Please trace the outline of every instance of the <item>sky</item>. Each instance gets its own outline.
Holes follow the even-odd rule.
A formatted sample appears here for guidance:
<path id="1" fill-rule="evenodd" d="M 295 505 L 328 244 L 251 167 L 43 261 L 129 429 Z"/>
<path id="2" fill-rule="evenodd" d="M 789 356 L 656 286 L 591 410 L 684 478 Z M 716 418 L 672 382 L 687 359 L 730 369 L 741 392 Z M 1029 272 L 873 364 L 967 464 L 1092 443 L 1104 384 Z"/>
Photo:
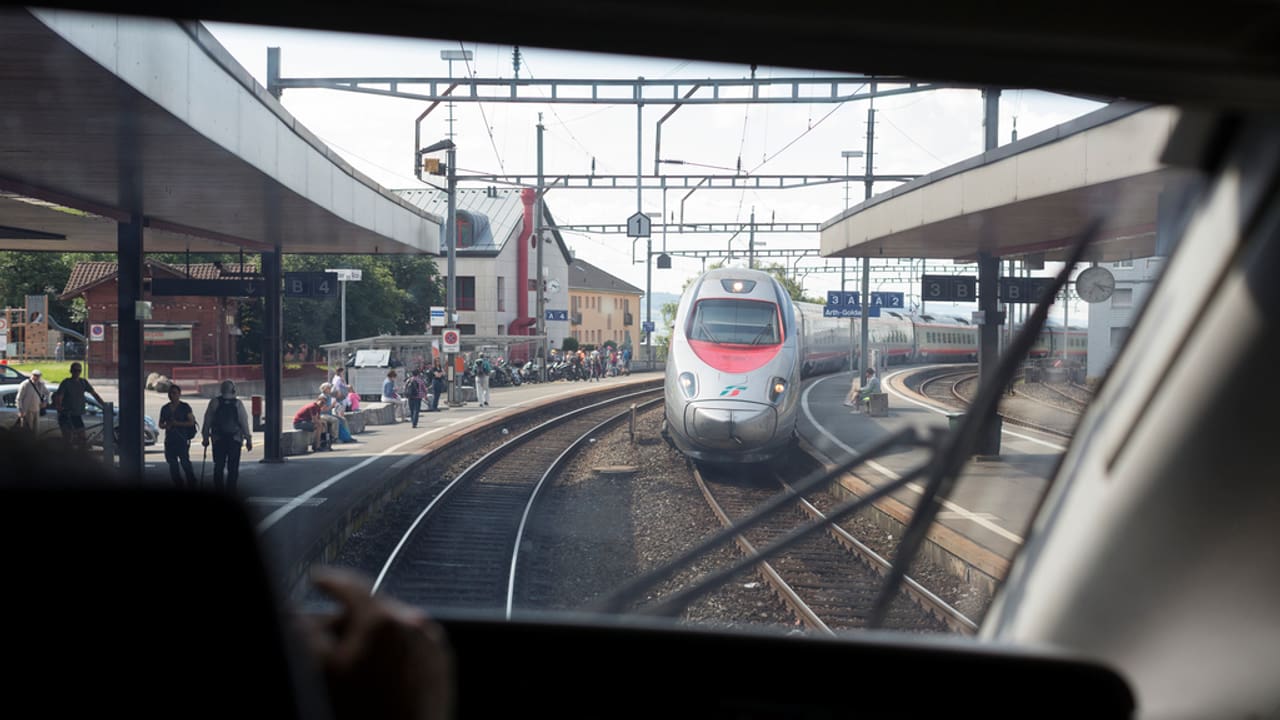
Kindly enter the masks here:
<path id="1" fill-rule="evenodd" d="M 684 106 L 662 125 L 662 158 L 683 160 L 687 165 L 663 165 L 665 174 L 726 173 L 738 167 L 763 174 L 838 174 L 865 171 L 865 158 L 846 160 L 841 151 L 866 149 L 867 103 Z M 454 112 L 459 172 L 536 175 L 536 124 L 543 119 L 545 173 L 600 174 L 635 174 L 637 162 L 637 117 L 633 105 L 457 103 Z M 453 76 L 513 77 L 513 47 L 208 23 L 211 32 L 258 82 L 265 85 L 267 47 L 281 47 L 281 75 L 286 78 L 380 76 L 449 77 L 450 67 L 439 51 L 471 49 L 474 60 L 453 62 Z M 415 120 L 427 106 L 426 102 L 320 89 L 289 89 L 281 97 L 286 109 L 355 167 L 391 190 L 424 187 L 413 175 Z M 925 174 L 982 152 L 982 105 L 977 90 L 942 90 L 876 99 L 874 174 Z M 754 208 L 757 221 L 821 223 L 831 218 L 864 195 L 861 183 L 785 190 L 701 190 L 685 198 L 682 189 L 665 193 L 666 216 L 692 223 L 748 221 Z M 537 79 L 600 78 L 750 78 L 749 66 L 581 53 L 521 46 L 520 77 Z M 1032 90 L 1005 89 L 1000 102 L 999 143 L 1009 143 L 1014 122 L 1021 138 L 1097 109 L 1099 103 Z M 624 223 L 637 209 L 637 192 L 633 190 L 552 190 L 545 198 L 559 224 Z M 644 244 L 623 235 L 565 233 L 569 245 L 578 257 L 645 290 Z M 703 267 L 702 260 L 673 256 L 672 269 L 653 270 L 652 291 L 677 294 Z M 655 250 L 727 249 L 729 235 L 654 233 Z M 653 105 L 644 108 L 641 153 L 645 175 L 653 172 L 656 123 L 671 106 Z M 818 234 L 756 233 L 758 249 L 818 248 Z M 810 273 L 802 278 L 807 294 L 819 298 L 840 287 L 840 273 Z M 441 105 L 422 123 L 424 145 L 447 136 L 449 111 Z M 830 76 L 830 72 L 759 67 L 757 78 Z M 644 191 L 640 206 L 655 218 L 663 217 L 663 192 Z M 872 279 L 873 287 L 918 295 L 918 286 Z M 746 237 L 731 240 L 736 257 L 746 252 Z M 1084 320 L 1084 305 L 1072 303 L 1071 314 Z M 884 181 L 873 188 L 880 193 L 897 185 Z M 855 289 L 854 262 L 850 261 L 849 289 Z"/>

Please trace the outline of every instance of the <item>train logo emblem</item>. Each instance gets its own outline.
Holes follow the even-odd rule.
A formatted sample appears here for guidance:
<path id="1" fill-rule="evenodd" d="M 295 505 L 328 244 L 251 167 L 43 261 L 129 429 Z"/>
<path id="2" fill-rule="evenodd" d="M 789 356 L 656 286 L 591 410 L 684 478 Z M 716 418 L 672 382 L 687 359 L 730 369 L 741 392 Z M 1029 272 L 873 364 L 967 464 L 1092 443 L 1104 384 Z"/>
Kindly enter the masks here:
<path id="1" fill-rule="evenodd" d="M 748 390 L 747 386 L 735 385 L 727 385 L 722 391 L 719 396 L 722 397 L 737 397 L 742 392 Z"/>

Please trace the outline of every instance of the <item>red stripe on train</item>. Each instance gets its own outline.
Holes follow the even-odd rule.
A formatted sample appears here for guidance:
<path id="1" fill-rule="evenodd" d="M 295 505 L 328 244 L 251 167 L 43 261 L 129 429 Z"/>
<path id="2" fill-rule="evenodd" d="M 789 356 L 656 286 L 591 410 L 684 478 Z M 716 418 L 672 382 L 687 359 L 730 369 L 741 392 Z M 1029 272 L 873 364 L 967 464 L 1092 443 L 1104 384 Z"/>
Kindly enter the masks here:
<path id="1" fill-rule="evenodd" d="M 744 373 L 752 371 L 766 364 L 776 356 L 782 347 L 781 343 L 773 345 L 752 345 L 721 343 L 689 339 L 689 346 L 701 361 L 712 368 L 727 373 Z"/>

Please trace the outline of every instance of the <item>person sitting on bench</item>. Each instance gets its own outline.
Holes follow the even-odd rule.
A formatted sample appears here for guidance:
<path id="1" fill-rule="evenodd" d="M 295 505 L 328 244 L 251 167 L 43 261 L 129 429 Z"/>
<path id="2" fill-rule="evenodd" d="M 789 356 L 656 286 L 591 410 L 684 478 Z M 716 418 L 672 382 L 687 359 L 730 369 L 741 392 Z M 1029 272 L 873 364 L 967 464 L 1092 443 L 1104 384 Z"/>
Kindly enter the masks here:
<path id="1" fill-rule="evenodd" d="M 870 414 L 870 404 L 872 395 L 881 394 L 881 384 L 874 368 L 868 368 L 863 381 L 862 386 L 857 395 L 857 408 L 864 412 Z"/>

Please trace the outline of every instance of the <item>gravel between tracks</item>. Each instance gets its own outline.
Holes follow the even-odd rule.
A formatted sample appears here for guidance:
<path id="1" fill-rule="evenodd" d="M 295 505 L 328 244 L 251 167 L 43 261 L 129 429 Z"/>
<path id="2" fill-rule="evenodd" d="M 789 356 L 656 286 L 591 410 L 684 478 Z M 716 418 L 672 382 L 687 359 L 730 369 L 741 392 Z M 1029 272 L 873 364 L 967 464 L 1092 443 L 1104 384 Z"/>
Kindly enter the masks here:
<path id="1" fill-rule="evenodd" d="M 661 409 L 642 415 L 637 422 L 637 445 L 631 445 L 625 428 L 606 433 L 576 459 L 567 473 L 543 496 L 541 517 L 555 520 L 534 525 L 529 536 L 541 560 L 531 574 L 529 598 L 537 608 L 570 611 L 606 594 L 626 580 L 659 565 L 720 528 L 693 482 L 681 456 L 659 438 Z M 782 632 L 802 631 L 791 615 L 753 572 L 746 572 L 692 605 L 681 618 L 685 623 L 717 628 L 766 628 Z M 991 600 L 922 558 L 912 565 L 913 577 L 974 620 L 981 618 Z M 731 545 L 705 555 L 688 568 L 650 592 L 636 607 L 649 605 L 737 557 Z M 889 559 L 897 541 L 860 516 L 843 524 L 859 539 Z M 636 466 L 637 473 L 630 477 L 599 475 L 595 468 L 615 465 Z M 823 494 L 816 504 L 829 508 L 835 501 Z"/>
<path id="2" fill-rule="evenodd" d="M 577 609 L 613 590 L 627 580 L 664 563 L 720 527 L 690 477 L 682 456 L 667 446 L 658 433 L 663 412 L 659 407 L 637 418 L 637 444 L 632 446 L 625 427 L 602 435 L 597 442 L 578 456 L 557 484 L 545 492 L 539 517 L 552 520 L 536 523 L 529 536 L 543 562 L 533 570 L 531 600 L 540 608 L 559 610 Z M 690 606 L 681 617 L 681 622 L 720 629 L 753 627 L 790 631 L 796 622 L 753 572 L 748 570 Z M 671 579 L 652 589 L 636 606 L 648 606 L 695 581 L 701 576 L 737 558 L 730 545 L 706 554 Z M 600 466 L 636 466 L 635 476 L 601 475 L 594 470 Z"/>

